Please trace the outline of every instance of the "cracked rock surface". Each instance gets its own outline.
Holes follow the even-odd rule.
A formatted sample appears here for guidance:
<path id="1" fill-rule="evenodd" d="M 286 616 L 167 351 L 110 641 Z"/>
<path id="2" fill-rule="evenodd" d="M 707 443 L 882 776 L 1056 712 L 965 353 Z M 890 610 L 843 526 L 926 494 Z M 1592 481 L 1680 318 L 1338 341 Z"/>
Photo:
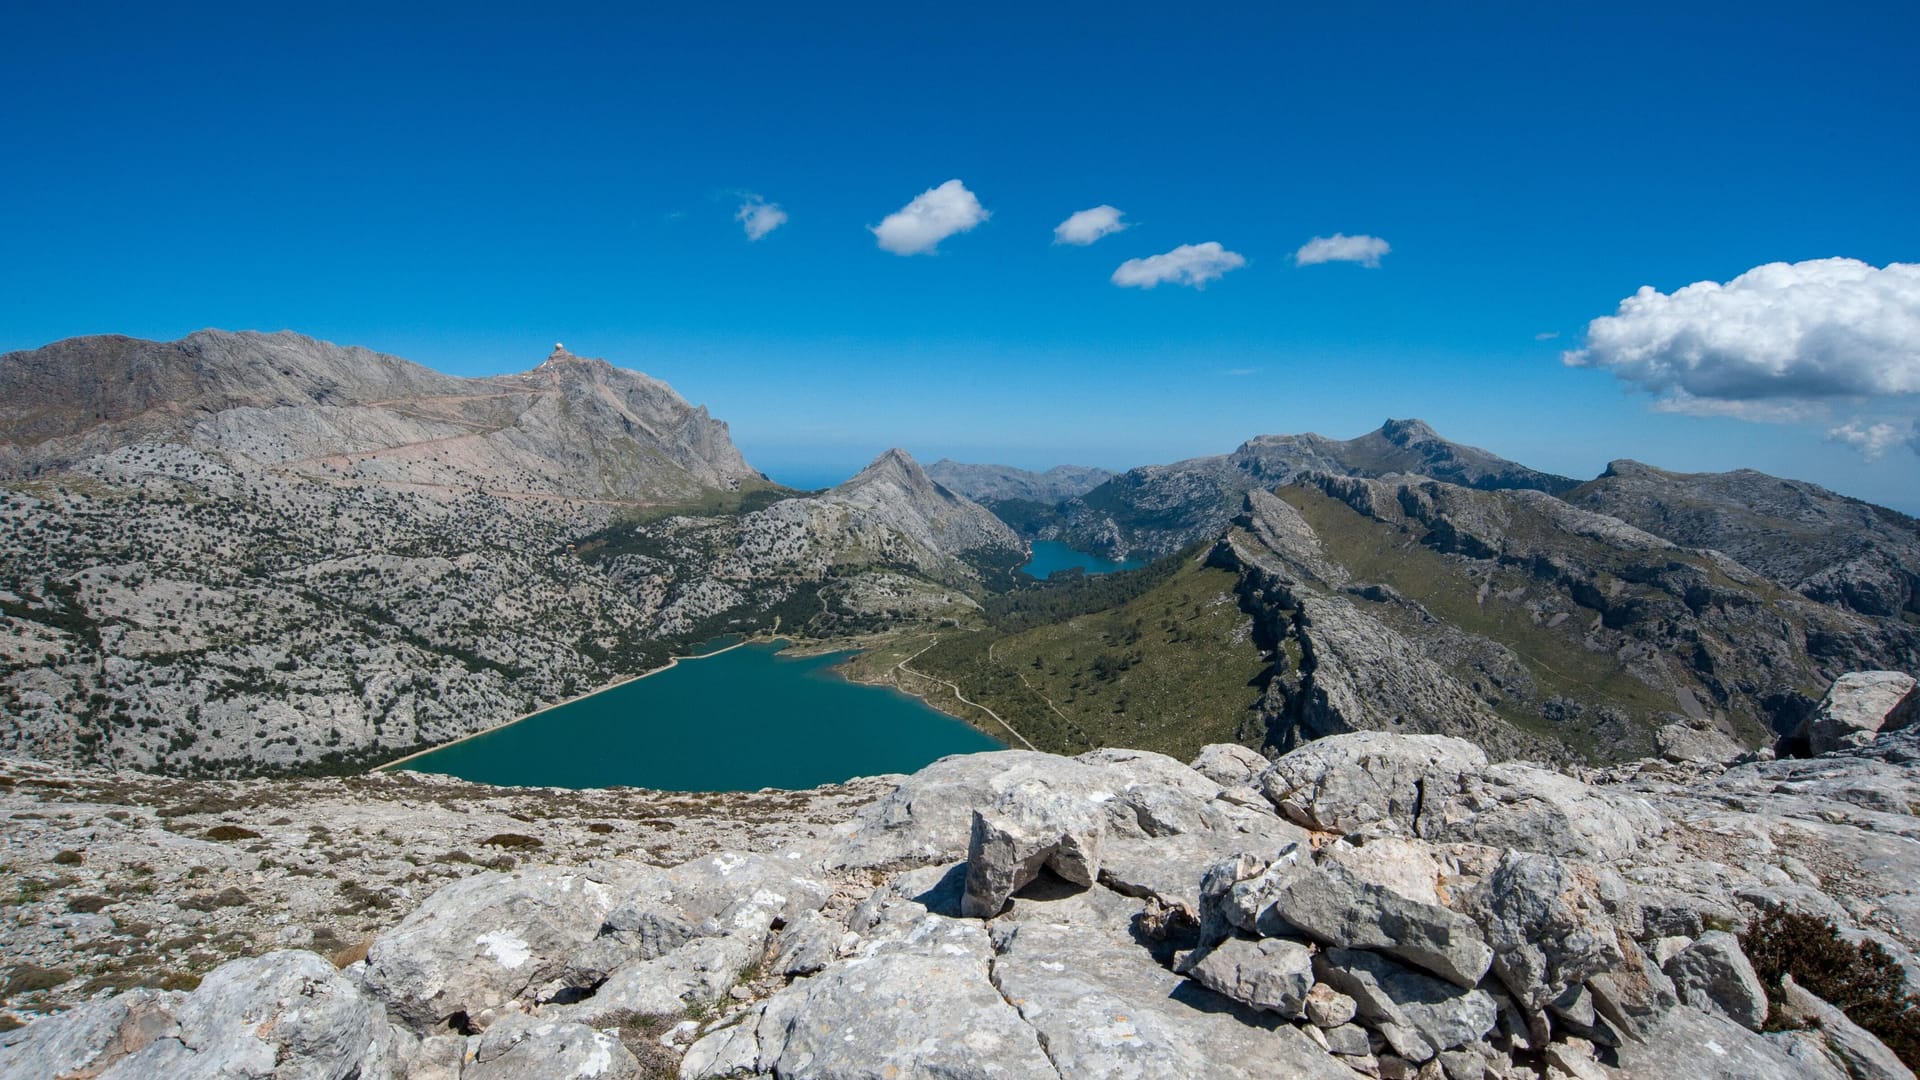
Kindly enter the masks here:
<path id="1" fill-rule="evenodd" d="M 829 818 L 811 826 L 667 819 L 714 842 L 697 852 L 610 841 L 587 857 L 465 873 L 390 917 L 362 956 L 280 950 L 219 965 L 195 989 L 61 990 L 16 1013 L 69 1006 L 0 1036 L 0 1075 L 203 1076 L 346 1076 L 465 1080 L 524 1077 L 1086 1077 L 1759 1078 L 1912 1076 L 1873 1036 L 1797 985 L 1787 991 L 1803 1029 L 1768 1032 L 1738 934 L 1759 910 L 1815 910 L 1911 963 L 1920 848 L 1920 731 L 1902 729 L 1821 758 L 1720 764 L 1650 760 L 1581 774 L 1493 765 L 1443 739 L 1364 732 L 1326 738 L 1267 765 L 1212 747 L 1191 767 L 1158 755 L 1105 751 L 1072 759 L 1008 751 L 944 759 L 914 775 L 797 795 L 787 812 Z M 7 795 L 18 842 L 47 846 L 40 832 L 72 827 L 22 807 L 100 806 L 17 781 Z M 1466 826 L 1451 793 L 1468 793 L 1472 822 L 1543 821 L 1542 830 Z M 976 880 L 984 870 L 1011 891 L 985 905 Z M 372 805 L 378 785 L 330 797 Z M 582 803 L 640 795 L 579 792 Z"/>

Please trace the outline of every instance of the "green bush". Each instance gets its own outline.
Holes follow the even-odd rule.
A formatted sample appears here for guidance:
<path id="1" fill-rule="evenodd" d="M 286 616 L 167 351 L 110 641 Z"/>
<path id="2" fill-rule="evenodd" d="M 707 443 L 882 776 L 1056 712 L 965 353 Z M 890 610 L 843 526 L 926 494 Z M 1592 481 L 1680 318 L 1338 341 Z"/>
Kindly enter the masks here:
<path id="1" fill-rule="evenodd" d="M 1875 1035 L 1909 1067 L 1920 1067 L 1920 997 L 1905 991 L 1903 971 L 1896 960 L 1875 941 L 1863 941 L 1857 944 L 1845 941 L 1831 921 L 1821 917 L 1776 909 L 1757 916 L 1740 942 L 1767 991 L 1770 1003 L 1769 1030 L 1785 1027 L 1780 1018 L 1784 996 L 1782 975 L 1791 975 L 1797 984 L 1841 1010 L 1858 1025 Z"/>

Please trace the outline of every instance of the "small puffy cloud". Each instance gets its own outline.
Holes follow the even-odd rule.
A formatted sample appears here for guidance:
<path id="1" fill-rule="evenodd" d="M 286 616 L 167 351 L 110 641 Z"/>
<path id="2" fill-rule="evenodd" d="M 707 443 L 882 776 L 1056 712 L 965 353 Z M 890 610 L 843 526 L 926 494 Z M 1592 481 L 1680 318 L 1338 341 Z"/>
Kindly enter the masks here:
<path id="1" fill-rule="evenodd" d="M 1588 325 L 1585 347 L 1562 354 L 1567 366 L 1610 369 L 1617 377 L 1670 401 L 1715 403 L 1736 416 L 1740 410 L 1798 410 L 1803 416 L 1833 398 L 1920 394 L 1920 265 L 1894 263 L 1880 269 L 1854 259 L 1833 258 L 1758 266 L 1723 284 L 1703 280 L 1666 294 L 1646 286 L 1621 302 L 1616 314 L 1595 319 Z"/>
<path id="2" fill-rule="evenodd" d="M 1106 236 L 1125 230 L 1129 225 L 1121 220 L 1123 212 L 1112 206 L 1103 204 L 1089 209 L 1077 211 L 1054 229 L 1054 243 L 1087 246 Z"/>
<path id="3" fill-rule="evenodd" d="M 741 223 L 749 241 L 758 241 L 788 221 L 788 215 L 778 204 L 765 201 L 760 196 L 748 194 L 737 211 L 734 219 Z"/>
<path id="4" fill-rule="evenodd" d="M 1337 232 L 1331 237 L 1315 237 L 1297 250 L 1294 257 L 1297 267 L 1332 262 L 1353 262 L 1369 268 L 1378 268 L 1381 257 L 1389 253 L 1390 245 L 1384 239 L 1368 235 L 1348 236 Z"/>
<path id="5" fill-rule="evenodd" d="M 1846 444 L 1857 450 L 1868 460 L 1878 460 L 1891 448 L 1904 443 L 1920 451 L 1920 426 L 1910 431 L 1903 431 L 1891 423 L 1883 422 L 1868 424 L 1855 420 L 1829 430 L 1826 435 L 1830 441 Z"/>
<path id="6" fill-rule="evenodd" d="M 959 179 L 952 179 L 919 195 L 900 210 L 889 215 L 877 226 L 870 227 L 882 249 L 900 255 L 932 253 L 941 241 L 953 235 L 971 230 L 991 216 Z"/>
<path id="7" fill-rule="evenodd" d="M 1246 261 L 1240 254 L 1227 250 L 1218 242 L 1209 241 L 1201 244 L 1184 244 L 1160 255 L 1127 260 L 1113 272 L 1112 283 L 1125 287 L 1151 288 L 1163 282 L 1171 282 L 1200 288 L 1230 271 L 1244 266 Z"/>

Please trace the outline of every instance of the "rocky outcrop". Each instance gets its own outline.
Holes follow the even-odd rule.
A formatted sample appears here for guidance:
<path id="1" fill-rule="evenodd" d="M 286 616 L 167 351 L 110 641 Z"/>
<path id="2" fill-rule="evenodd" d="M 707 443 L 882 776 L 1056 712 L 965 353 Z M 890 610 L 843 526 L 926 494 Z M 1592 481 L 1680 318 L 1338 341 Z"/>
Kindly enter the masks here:
<path id="1" fill-rule="evenodd" d="M 1230 750 L 1211 747 L 1192 768 L 1156 755 L 1107 750 L 1072 759 L 1012 751 L 942 760 L 812 840 L 771 852 L 720 852 L 661 869 L 630 860 L 476 875 L 435 893 L 340 973 L 311 954 L 287 951 L 223 966 L 191 994 L 132 990 L 0 1036 L 0 1073 L 196 1076 L 218 1063 L 237 1076 L 339 1075 L 432 1077 L 625 1076 L 674 1066 L 681 1076 L 1304 1076 L 1516 1077 L 1674 1077 L 1910 1077 L 1876 1038 L 1797 986 L 1785 984 L 1788 1013 L 1813 1026 L 1763 1034 L 1769 1006 L 1736 935 L 1718 930 L 1772 905 L 1818 910 L 1908 956 L 1920 927 L 1906 918 L 1920 874 L 1920 731 L 1902 730 L 1827 757 L 1718 766 L 1642 761 L 1584 779 L 1548 770 L 1489 783 L 1486 759 L 1457 740 L 1360 732 L 1326 738 L 1263 767 Z M 1141 869 L 1150 852 L 1164 853 L 1158 875 Z M 289 1012 L 290 993 L 324 999 Z"/>
<path id="2" fill-rule="evenodd" d="M 1840 495 L 1813 484 L 1771 476 L 1752 470 L 1699 474 L 1672 472 L 1624 459 L 1610 463 L 1600 477 L 1564 495 L 1573 504 L 1618 518 L 1682 545 L 1714 549 L 1812 599 L 1848 608 L 1865 615 L 1899 619 L 1902 612 L 1920 613 L 1920 523 L 1906 515 Z"/>
<path id="3" fill-rule="evenodd" d="M 1920 722 L 1920 699 L 1914 676 L 1895 671 L 1850 672 L 1836 679 L 1810 717 L 1782 737 L 1777 749 L 1783 752 L 1817 755 L 1870 744 L 1882 730 L 1893 731 Z"/>
<path id="4" fill-rule="evenodd" d="M 1911 626 L 1827 606 L 1789 592 L 1719 552 L 1681 547 L 1616 519 L 1575 507 L 1534 489 L 1485 491 L 1414 478 L 1370 479 L 1308 471 L 1274 492 L 1249 492 L 1242 513 L 1208 555 L 1213 564 L 1238 573 L 1241 607 L 1252 615 L 1274 669 L 1259 710 L 1271 745 L 1284 751 L 1318 736 L 1364 728 L 1460 735 L 1499 757 L 1620 760 L 1660 753 L 1686 760 L 1723 761 L 1811 719 L 1814 692 L 1846 669 L 1920 664 L 1920 634 Z"/>

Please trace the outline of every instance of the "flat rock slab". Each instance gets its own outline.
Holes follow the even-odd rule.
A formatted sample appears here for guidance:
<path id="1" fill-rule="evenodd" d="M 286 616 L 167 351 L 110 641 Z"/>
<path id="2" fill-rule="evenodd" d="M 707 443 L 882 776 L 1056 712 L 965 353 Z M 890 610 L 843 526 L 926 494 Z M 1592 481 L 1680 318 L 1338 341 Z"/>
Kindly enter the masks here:
<path id="1" fill-rule="evenodd" d="M 999 953 L 992 965 L 994 983 L 1042 1038 L 1060 1077 L 1122 1077 L 1143 1080 L 1184 1080 L 1200 1076 L 1248 1080 L 1283 1076 L 1311 1080 L 1352 1080 L 1353 1074 L 1291 1025 L 1274 1016 L 1245 1009 L 1159 966 L 1139 947 L 1120 943 L 1095 928 L 1026 923 L 995 934 Z"/>
<path id="2" fill-rule="evenodd" d="M 861 954 L 793 984 L 770 999 L 756 1029 L 759 1042 L 755 1067 L 759 1072 L 798 1077 L 886 1077 L 935 1076 L 957 1080 L 1010 1080 L 1057 1075 L 1035 1032 L 997 990 L 987 974 L 992 951 L 984 928 L 977 922 L 926 915 L 898 938 L 872 943 Z"/>

